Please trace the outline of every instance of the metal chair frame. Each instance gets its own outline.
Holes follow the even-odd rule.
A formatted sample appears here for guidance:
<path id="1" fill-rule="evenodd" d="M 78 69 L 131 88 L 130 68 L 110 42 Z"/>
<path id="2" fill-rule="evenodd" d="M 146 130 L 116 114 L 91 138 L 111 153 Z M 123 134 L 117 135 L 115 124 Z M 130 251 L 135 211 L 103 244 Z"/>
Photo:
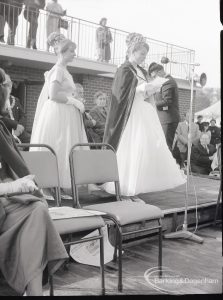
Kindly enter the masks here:
<path id="1" fill-rule="evenodd" d="M 97 236 L 86 238 L 82 238 L 75 241 L 71 241 L 72 236 L 72 232 L 68 234 L 69 236 L 69 241 L 65 243 L 63 240 L 64 246 L 69 246 L 69 247 L 74 244 L 76 244 L 88 242 L 94 240 L 99 240 L 100 242 L 100 261 L 101 283 L 101 287 L 102 295 L 105 295 L 105 288 L 104 267 L 104 241 L 102 229 L 100 227 L 98 228 L 94 228 L 99 230 L 99 234 Z M 40 147 L 48 149 L 53 154 L 55 158 L 56 168 L 57 172 L 55 181 L 56 197 L 56 206 L 61 206 L 60 182 L 59 178 L 59 174 L 58 161 L 57 156 L 55 152 L 49 145 L 43 144 L 32 144 L 22 143 L 16 146 L 20 148 L 33 147 Z M 52 274 L 49 278 L 50 292 L 50 296 L 54 296 L 53 278 Z M 25 153 L 28 151 L 20 151 L 24 159 L 25 160 L 24 156 L 29 154 Z M 79 217 L 81 223 L 81 216 L 80 218 Z M 28 168 L 30 167 L 28 164 Z M 81 231 L 79 232 L 83 232 L 85 231 Z"/>
<path id="2" fill-rule="evenodd" d="M 158 229 L 159 237 L 159 253 L 158 258 L 159 276 L 162 276 L 162 222 L 161 218 L 157 219 L 148 220 L 147 222 L 157 220 L 159 225 L 153 227 L 140 229 L 127 232 L 124 233 L 122 230 L 122 226 L 115 217 L 111 216 L 108 211 L 107 214 L 102 217 L 114 223 L 116 227 L 116 236 L 114 256 L 114 261 L 118 260 L 117 259 L 117 247 L 119 255 L 118 264 L 119 262 L 118 269 L 119 270 L 118 277 L 118 289 L 121 293 L 123 289 L 122 276 L 122 249 L 123 237 L 136 233 L 147 232 Z M 74 169 L 75 167 L 74 163 L 73 154 L 77 147 L 83 147 L 85 146 L 94 147 L 98 150 L 99 146 L 105 150 L 107 148 L 113 151 L 116 157 L 115 149 L 111 145 L 104 143 L 80 143 L 76 144 L 71 148 L 69 158 L 70 166 L 71 180 L 72 192 L 74 200 L 74 203 L 77 208 L 82 208 L 79 201 L 79 197 L 78 190 L 76 182 Z M 122 201 L 120 192 L 120 188 L 119 179 L 116 181 L 114 181 L 116 194 L 115 195 L 117 201 Z M 142 224 L 142 222 L 145 224 L 146 221 L 132 223 L 130 224 Z M 82 150 L 85 151 L 92 151 L 90 150 Z M 117 174 L 118 176 L 118 169 Z M 92 182 L 87 182 L 90 183 Z"/>

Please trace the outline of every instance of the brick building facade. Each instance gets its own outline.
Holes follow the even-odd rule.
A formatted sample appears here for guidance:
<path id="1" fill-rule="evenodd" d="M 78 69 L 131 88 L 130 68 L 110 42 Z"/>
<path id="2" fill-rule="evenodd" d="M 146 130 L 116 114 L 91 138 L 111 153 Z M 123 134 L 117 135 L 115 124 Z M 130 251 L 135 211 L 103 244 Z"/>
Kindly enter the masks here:
<path id="1" fill-rule="evenodd" d="M 45 70 L 41 69 L 27 67 L 16 65 L 11 65 L 7 66 L 3 61 L 0 61 L 0 66 L 10 75 L 12 80 L 20 83 L 20 88 L 22 85 L 22 89 L 17 95 L 20 99 L 24 106 L 26 114 L 26 123 L 25 125 L 27 130 L 31 131 L 37 102 L 44 80 L 44 74 Z M 75 82 L 81 83 L 84 88 L 84 93 L 86 101 L 86 109 L 90 109 L 94 105 L 93 100 L 93 96 L 96 91 L 101 90 L 107 93 L 109 100 L 111 97 L 111 87 L 113 78 L 100 76 L 90 74 L 72 73 Z M 188 110 L 190 105 L 190 86 L 186 80 L 177 80 L 178 85 L 179 89 L 179 104 L 181 119 L 183 116 L 184 112 Z"/>

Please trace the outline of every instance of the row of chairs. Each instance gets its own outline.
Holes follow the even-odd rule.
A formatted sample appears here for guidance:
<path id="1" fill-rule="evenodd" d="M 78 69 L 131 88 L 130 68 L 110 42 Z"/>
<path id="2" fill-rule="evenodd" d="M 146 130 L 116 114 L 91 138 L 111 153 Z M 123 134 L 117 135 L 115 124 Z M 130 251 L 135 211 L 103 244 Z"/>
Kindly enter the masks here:
<path id="1" fill-rule="evenodd" d="M 158 232 L 159 238 L 158 265 L 160 277 L 162 274 L 162 224 L 163 212 L 157 207 L 149 204 L 127 201 L 123 201 L 121 197 L 118 170 L 116 155 L 114 150 L 109 144 L 93 144 L 76 144 L 71 149 L 69 157 L 73 203 L 74 208 L 82 208 L 79 199 L 78 186 L 83 185 L 110 182 L 114 182 L 115 186 L 115 195 L 116 201 L 85 206 L 82 209 L 95 210 L 105 213 L 101 216 L 97 216 L 55 220 L 54 221 L 56 228 L 61 236 L 68 235 L 69 239 L 64 244 L 68 247 L 73 244 L 81 243 L 96 239 L 100 239 L 100 259 L 101 281 L 101 288 L 102 294 L 105 294 L 104 259 L 104 252 L 102 227 L 108 224 L 114 224 L 116 231 L 115 240 L 114 261 L 116 261 L 118 251 L 118 289 L 121 293 L 123 289 L 122 276 L 122 253 L 123 237 L 134 233 Z M 39 187 L 44 188 L 55 188 L 56 192 L 56 205 L 61 207 L 60 187 L 60 183 L 57 156 L 54 150 L 46 144 L 19 144 L 19 148 L 43 148 L 42 151 L 20 151 L 29 168 L 31 173 L 36 175 L 36 181 Z M 84 233 L 95 230 L 97 228 L 99 233 L 96 237 L 74 239 L 80 233 Z M 53 283 L 53 279 L 51 275 L 50 280 L 50 295 L 54 295 Z M 130 224 L 135 224 L 135 230 L 129 231 L 123 230 Z M 86 151 L 86 146 L 92 149 Z"/>

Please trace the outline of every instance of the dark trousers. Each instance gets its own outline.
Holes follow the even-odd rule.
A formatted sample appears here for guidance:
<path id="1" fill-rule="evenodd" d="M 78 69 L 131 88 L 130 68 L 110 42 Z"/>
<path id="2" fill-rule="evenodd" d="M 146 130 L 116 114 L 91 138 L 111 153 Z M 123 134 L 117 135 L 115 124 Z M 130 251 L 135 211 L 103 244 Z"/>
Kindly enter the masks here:
<path id="1" fill-rule="evenodd" d="M 211 167 L 207 166 L 202 167 L 195 164 L 191 162 L 191 171 L 194 173 L 205 175 L 210 175 L 208 174 L 212 171 Z"/>
<path id="2" fill-rule="evenodd" d="M 187 152 L 180 152 L 180 160 L 181 158 L 180 166 L 183 167 L 184 167 L 184 161 L 187 160 Z"/>
<path id="3" fill-rule="evenodd" d="M 164 132 L 164 136 L 165 134 L 167 144 L 171 152 L 172 152 L 172 147 L 175 134 L 177 126 L 178 126 L 178 122 L 173 122 L 175 123 L 161 124 Z"/>
<path id="4" fill-rule="evenodd" d="M 6 21 L 8 24 L 8 33 L 7 44 L 12 45 L 14 45 L 15 41 L 15 37 L 16 31 L 18 24 L 18 18 L 21 12 L 22 8 L 18 7 L 9 6 L 7 5 L 1 4 L 0 9 L 0 38 L 4 38 L 4 29 Z"/>
<path id="5" fill-rule="evenodd" d="M 38 24 L 39 10 L 38 12 L 32 11 L 28 11 L 30 10 L 25 9 L 24 14 L 25 19 L 30 23 L 26 47 L 28 48 L 33 47 L 31 48 L 36 49 L 36 39 Z"/>

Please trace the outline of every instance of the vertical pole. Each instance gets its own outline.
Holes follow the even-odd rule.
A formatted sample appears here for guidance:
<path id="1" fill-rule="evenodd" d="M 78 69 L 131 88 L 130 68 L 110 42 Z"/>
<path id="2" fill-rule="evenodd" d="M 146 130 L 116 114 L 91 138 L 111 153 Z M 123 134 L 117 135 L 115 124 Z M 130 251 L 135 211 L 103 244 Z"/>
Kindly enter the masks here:
<path id="1" fill-rule="evenodd" d="M 187 174 L 186 189 L 186 193 L 185 210 L 185 214 L 184 219 L 183 230 L 187 230 L 187 213 L 189 193 L 189 181 L 190 165 L 191 147 L 191 129 L 192 119 L 193 101 L 193 97 L 194 79 L 194 70 L 195 66 L 193 65 L 191 65 L 191 71 L 192 69 L 191 78 L 191 92 L 190 105 L 189 118 L 189 122 L 188 141 L 188 145 L 187 164 Z"/>
<path id="2" fill-rule="evenodd" d="M 114 32 L 114 36 L 113 49 L 113 61 L 112 59 L 114 65 L 115 61 L 115 51 L 116 37 L 116 28 Z"/>
<path id="3" fill-rule="evenodd" d="M 80 49 L 80 44 L 79 46 L 80 38 L 80 19 L 78 19 L 78 36 L 77 49 L 77 58 L 79 55 L 80 50 L 79 52 Z"/>

